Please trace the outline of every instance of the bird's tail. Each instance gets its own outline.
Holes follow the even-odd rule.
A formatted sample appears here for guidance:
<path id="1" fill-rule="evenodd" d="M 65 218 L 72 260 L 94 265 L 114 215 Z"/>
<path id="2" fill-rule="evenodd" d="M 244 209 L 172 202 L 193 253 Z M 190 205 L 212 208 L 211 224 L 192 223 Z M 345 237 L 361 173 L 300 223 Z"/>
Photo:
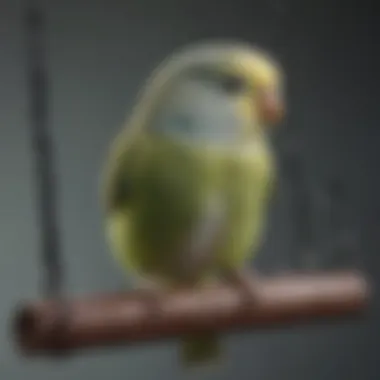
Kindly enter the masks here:
<path id="1" fill-rule="evenodd" d="M 185 336 L 182 340 L 181 345 L 181 353 L 183 364 L 186 366 L 192 366 L 212 364 L 220 359 L 222 355 L 221 343 L 219 337 L 216 333 L 212 332 L 203 333 L 189 336 Z"/>

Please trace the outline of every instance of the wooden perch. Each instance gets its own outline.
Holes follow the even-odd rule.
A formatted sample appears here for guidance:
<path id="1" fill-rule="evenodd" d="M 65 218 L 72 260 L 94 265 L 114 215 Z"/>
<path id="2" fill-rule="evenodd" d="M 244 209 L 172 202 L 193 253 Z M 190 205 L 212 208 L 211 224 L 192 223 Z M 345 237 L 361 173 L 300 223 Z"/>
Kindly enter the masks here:
<path id="1" fill-rule="evenodd" d="M 68 301 L 63 310 L 54 301 L 41 301 L 25 305 L 16 313 L 14 329 L 18 346 L 25 353 L 45 353 L 91 347 L 111 345 L 164 338 L 171 338 L 194 332 L 211 329 L 222 332 L 234 328 L 260 328 L 305 322 L 311 319 L 339 317 L 357 314 L 364 310 L 369 300 L 369 284 L 358 272 L 341 272 L 328 274 L 297 274 L 260 280 L 257 303 L 254 308 L 243 303 L 243 299 L 236 289 L 226 286 L 216 286 L 197 291 L 182 291 L 165 295 L 161 303 L 161 315 L 153 315 L 149 310 L 147 298 L 139 290 L 124 294 L 94 296 Z M 67 311 L 66 319 L 62 318 L 62 311 Z"/>

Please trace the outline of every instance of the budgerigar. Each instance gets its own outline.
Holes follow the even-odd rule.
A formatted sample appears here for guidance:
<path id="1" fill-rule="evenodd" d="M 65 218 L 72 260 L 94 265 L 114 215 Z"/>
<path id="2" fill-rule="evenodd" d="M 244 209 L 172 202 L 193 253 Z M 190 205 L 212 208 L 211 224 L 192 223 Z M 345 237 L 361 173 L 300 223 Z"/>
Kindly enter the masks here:
<path id="1" fill-rule="evenodd" d="M 107 236 L 116 258 L 125 270 L 150 283 L 159 295 L 160 289 L 201 286 L 211 279 L 223 281 L 236 281 L 254 301 L 254 291 L 242 271 L 260 246 L 264 231 L 268 206 L 275 176 L 274 158 L 265 130 L 280 120 L 284 109 L 282 72 L 276 62 L 261 51 L 243 43 L 217 41 L 193 45 L 173 54 L 155 71 L 145 87 L 130 118 L 112 145 L 106 162 L 103 191 Z M 188 364 L 210 362 L 221 354 L 219 337 L 212 332 L 183 337 L 182 344 L 183 360 Z"/>

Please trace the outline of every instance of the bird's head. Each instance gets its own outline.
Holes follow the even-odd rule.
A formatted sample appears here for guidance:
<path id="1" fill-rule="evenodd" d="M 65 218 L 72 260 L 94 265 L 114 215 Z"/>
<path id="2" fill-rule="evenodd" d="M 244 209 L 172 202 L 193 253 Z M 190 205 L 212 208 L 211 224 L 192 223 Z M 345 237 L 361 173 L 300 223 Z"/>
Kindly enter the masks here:
<path id="1" fill-rule="evenodd" d="M 221 81 L 225 91 L 235 92 L 239 95 L 247 98 L 247 105 L 251 101 L 251 106 L 255 108 L 259 122 L 265 126 L 274 125 L 280 122 L 284 116 L 285 104 L 283 93 L 283 82 L 282 71 L 276 62 L 267 55 L 257 49 L 244 47 L 238 45 L 234 48 L 226 49 L 226 56 L 218 66 L 222 74 Z"/>
<path id="2" fill-rule="evenodd" d="M 279 123 L 284 114 L 283 79 L 282 72 L 277 63 L 263 52 L 248 45 L 236 43 L 210 42 L 187 47 L 171 56 L 154 72 L 153 78 L 149 82 L 145 94 L 145 105 L 150 102 L 153 108 L 159 109 L 164 121 L 154 126 L 161 132 L 160 125 L 167 131 L 171 128 L 171 132 L 181 135 L 189 134 L 192 127 L 192 135 L 200 136 L 200 130 L 206 133 L 222 136 L 224 127 L 228 139 L 228 133 L 237 134 L 238 128 L 232 127 L 238 124 L 236 115 L 247 121 L 247 125 L 259 125 L 263 127 Z M 198 121 L 193 122 L 195 114 Z"/>

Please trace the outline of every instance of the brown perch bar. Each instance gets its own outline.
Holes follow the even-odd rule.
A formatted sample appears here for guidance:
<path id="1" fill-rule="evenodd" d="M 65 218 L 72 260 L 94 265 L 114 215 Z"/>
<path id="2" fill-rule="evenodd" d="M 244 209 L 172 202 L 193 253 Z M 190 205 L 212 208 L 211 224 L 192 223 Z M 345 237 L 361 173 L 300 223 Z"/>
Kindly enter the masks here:
<path id="1" fill-rule="evenodd" d="M 148 306 L 149 302 L 142 292 L 136 291 L 123 294 L 91 296 L 68 301 L 64 309 L 60 309 L 54 301 L 43 301 L 27 304 L 17 311 L 14 326 L 17 344 L 24 353 L 47 353 L 54 350 L 75 349 L 119 344 L 147 340 L 177 337 L 183 334 L 209 329 L 224 331 L 234 328 L 259 328 L 306 322 L 311 319 L 336 317 L 360 313 L 365 309 L 369 298 L 369 285 L 365 278 L 357 272 L 341 272 L 326 274 L 296 274 L 278 277 L 260 279 L 258 299 L 255 306 L 250 308 L 246 305 L 237 290 L 228 286 L 216 286 L 197 291 L 183 291 L 166 294 L 161 303 L 161 315 L 153 314 Z M 62 319 L 62 310 L 66 311 L 66 319 Z"/>

